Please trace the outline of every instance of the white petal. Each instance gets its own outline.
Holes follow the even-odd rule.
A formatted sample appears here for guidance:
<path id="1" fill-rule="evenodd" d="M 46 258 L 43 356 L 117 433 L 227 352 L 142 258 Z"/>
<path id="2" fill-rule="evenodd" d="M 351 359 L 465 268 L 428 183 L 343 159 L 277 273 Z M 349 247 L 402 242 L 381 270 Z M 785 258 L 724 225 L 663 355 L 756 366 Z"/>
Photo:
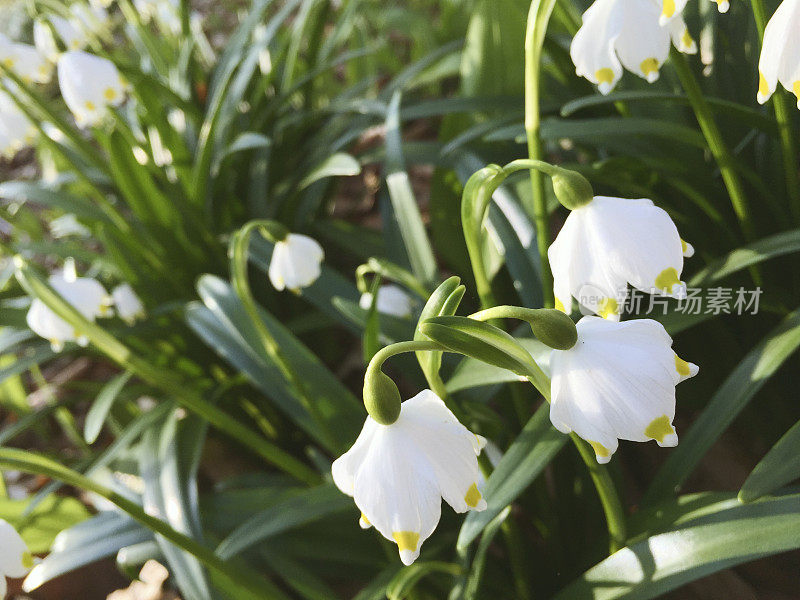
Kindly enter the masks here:
<path id="1" fill-rule="evenodd" d="M 800 2 L 796 0 L 785 0 L 778 8 L 766 26 L 759 64 L 759 87 L 757 97 L 758 101 L 763 104 L 774 93 L 779 79 L 786 80 L 792 75 L 787 72 L 800 63 L 800 42 L 797 35 L 797 28 L 800 23 Z M 791 81 L 787 89 L 792 89 Z"/>
<path id="2" fill-rule="evenodd" d="M 79 277 L 72 281 L 65 279 L 62 273 L 55 273 L 49 279 L 50 284 L 61 296 L 81 313 L 86 319 L 93 321 L 98 317 L 108 316 L 110 307 L 113 303 L 113 300 L 104 287 L 95 279 L 83 277 Z"/>
<path id="3" fill-rule="evenodd" d="M 314 283 L 321 273 L 321 263 L 324 257 L 324 252 L 319 244 L 313 239 L 307 236 L 299 234 L 289 234 L 285 240 L 276 244 L 273 252 L 273 256 L 270 267 L 270 278 L 275 288 L 280 290 L 284 288 L 295 290 L 309 286 Z"/>
<path id="4" fill-rule="evenodd" d="M 81 51 L 70 51 L 63 54 L 58 60 L 58 79 L 63 99 L 80 126 L 92 126 L 98 124 L 106 115 L 108 106 L 117 106 L 124 101 L 126 87 L 113 63 L 106 59 Z"/>
<path id="5" fill-rule="evenodd" d="M 332 473 L 334 484 L 344 493 L 353 497 L 355 473 L 363 462 L 367 452 L 369 452 L 371 440 L 373 436 L 379 427 L 378 423 L 368 416 L 360 434 L 355 443 L 346 453 L 333 462 L 332 467 Z"/>
<path id="6" fill-rule="evenodd" d="M 614 50 L 615 41 L 622 31 L 623 21 L 623 12 L 619 0 L 596 0 L 584 14 L 582 26 L 575 35 L 571 44 L 570 53 L 578 75 L 584 77 L 598 86 L 601 94 L 608 94 L 616 84 L 622 74 L 622 67 Z"/>
<path id="7" fill-rule="evenodd" d="M 663 26 L 672 21 L 677 16 L 681 14 L 688 0 L 662 0 L 661 13 L 659 19 L 659 24 Z"/>
<path id="8" fill-rule="evenodd" d="M 407 292 L 397 285 L 391 284 L 387 284 L 379 287 L 376 307 L 379 313 L 391 315 L 401 318 L 407 318 L 411 316 L 413 308 L 413 301 Z M 361 296 L 359 303 L 361 308 L 367 309 L 371 306 L 372 300 L 372 294 L 368 292 Z"/>
<path id="9" fill-rule="evenodd" d="M 624 21 L 622 30 L 616 41 L 615 46 L 619 59 L 626 69 L 644 78 L 651 83 L 658 79 L 660 67 L 667 58 L 669 51 L 670 39 L 668 30 L 660 25 L 658 21 L 660 8 L 654 2 L 648 1 L 637 0 L 625 2 Z"/>
<path id="10" fill-rule="evenodd" d="M 129 284 L 125 283 L 118 286 L 113 290 L 111 295 L 118 314 L 123 320 L 130 323 L 143 316 L 145 312 L 143 304 L 133 289 Z"/>
<path id="11" fill-rule="evenodd" d="M 12 578 L 20 578 L 25 576 L 30 570 L 32 566 L 32 560 L 27 546 L 20 536 L 12 526 L 4 520 L 0 519 L 0 579 L 6 576 Z"/>
<path id="12" fill-rule="evenodd" d="M 39 336 L 51 342 L 55 348 L 63 346 L 63 342 L 75 340 L 76 337 L 74 328 L 65 321 L 59 317 L 40 300 L 37 298 L 32 301 L 31 306 L 27 314 L 26 319 L 29 328 Z"/>
<path id="13" fill-rule="evenodd" d="M 667 26 L 669 30 L 673 45 L 681 52 L 687 54 L 696 54 L 698 50 L 697 44 L 690 34 L 686 25 L 682 18 L 678 17 L 669 22 Z"/>

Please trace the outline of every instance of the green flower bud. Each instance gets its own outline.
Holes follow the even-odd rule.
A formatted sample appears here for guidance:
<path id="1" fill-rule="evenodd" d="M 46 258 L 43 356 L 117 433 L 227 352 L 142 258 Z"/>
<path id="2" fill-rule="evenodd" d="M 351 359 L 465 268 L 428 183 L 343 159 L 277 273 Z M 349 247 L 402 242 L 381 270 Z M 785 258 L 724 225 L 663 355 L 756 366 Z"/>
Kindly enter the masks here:
<path id="1" fill-rule="evenodd" d="M 584 206 L 590 202 L 594 196 L 592 187 L 588 180 L 577 172 L 559 168 L 551 175 L 555 195 L 561 204 L 568 209 L 573 210 Z"/>
<path id="2" fill-rule="evenodd" d="M 382 372 L 379 367 L 374 369 L 368 369 L 365 375 L 363 391 L 364 403 L 368 413 L 378 423 L 384 425 L 391 425 L 399 418 L 401 410 L 401 398 L 399 390 L 393 380 Z"/>
<path id="3" fill-rule="evenodd" d="M 539 309 L 530 312 L 535 312 L 535 318 L 526 318 L 535 337 L 547 346 L 559 350 L 566 350 L 572 348 L 577 341 L 577 329 L 571 318 L 559 310 L 551 309 Z"/>

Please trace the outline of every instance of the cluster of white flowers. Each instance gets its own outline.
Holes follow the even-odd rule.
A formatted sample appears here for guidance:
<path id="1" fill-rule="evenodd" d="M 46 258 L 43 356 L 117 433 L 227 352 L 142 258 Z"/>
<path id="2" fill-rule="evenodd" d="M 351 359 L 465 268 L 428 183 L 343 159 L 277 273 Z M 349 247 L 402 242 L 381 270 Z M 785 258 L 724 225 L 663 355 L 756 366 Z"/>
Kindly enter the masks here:
<path id="1" fill-rule="evenodd" d="M 7 590 L 6 578 L 18 579 L 23 577 L 30 571 L 34 564 L 33 558 L 25 542 L 14 528 L 4 520 L 0 519 L 0 599 L 5 598 Z"/>
<path id="2" fill-rule="evenodd" d="M 50 286 L 89 321 L 94 322 L 97 318 L 112 317 L 116 313 L 124 321 L 130 325 L 145 315 L 144 306 L 129 284 L 121 284 L 108 293 L 103 285 L 95 279 L 87 277 L 75 277 L 63 272 L 54 272 L 49 279 Z M 60 317 L 39 299 L 35 298 L 32 302 L 26 318 L 29 328 L 40 337 L 49 340 L 55 352 L 63 349 L 65 342 L 75 342 L 81 345 L 86 345 L 88 341 L 84 333 L 75 328 Z"/>

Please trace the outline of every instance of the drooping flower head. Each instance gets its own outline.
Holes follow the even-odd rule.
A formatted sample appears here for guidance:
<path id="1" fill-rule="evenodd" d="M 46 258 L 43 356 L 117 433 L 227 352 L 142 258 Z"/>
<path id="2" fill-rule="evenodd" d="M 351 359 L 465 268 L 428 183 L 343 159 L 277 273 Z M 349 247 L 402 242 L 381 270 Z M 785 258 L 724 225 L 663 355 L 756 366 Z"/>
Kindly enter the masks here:
<path id="1" fill-rule="evenodd" d="M 377 295 L 376 308 L 379 313 L 395 316 L 401 318 L 407 318 L 411 316 L 413 309 L 413 300 L 404 289 L 396 285 L 390 284 L 380 285 Z M 361 296 L 359 303 L 360 307 L 366 310 L 371 306 L 372 300 L 372 294 L 368 292 Z"/>
<path id="2" fill-rule="evenodd" d="M 0 63 L 5 68 L 10 70 L 26 83 L 48 83 L 52 76 L 52 65 L 38 51 L 34 46 L 13 41 L 0 33 Z"/>
<path id="3" fill-rule="evenodd" d="M 572 41 L 570 52 L 577 74 L 597 85 L 603 95 L 611 92 L 622 75 L 623 67 L 652 83 L 658 79 L 660 68 L 669 54 L 670 41 L 682 52 L 691 54 L 696 52 L 697 48 L 681 17 L 676 17 L 664 25 L 659 23 L 660 5 L 654 0 L 596 0 L 583 15 L 583 24 Z"/>
<path id="4" fill-rule="evenodd" d="M 0 155 L 9 158 L 13 157 L 16 153 L 35 139 L 36 129 L 30 121 L 18 108 L 12 99 L 5 92 L 0 92 Z"/>
<path id="5" fill-rule="evenodd" d="M 33 559 L 25 542 L 13 527 L 4 520 L 0 518 L 0 599 L 5 598 L 7 590 L 6 577 L 16 579 L 25 576 L 33 566 Z"/>
<path id="6" fill-rule="evenodd" d="M 776 90 L 778 82 L 798 97 L 798 108 L 800 108 L 800 0 L 784 0 L 773 15 L 765 29 L 759 64 L 759 83 L 757 101 L 762 104 L 766 102 Z"/>
<path id="7" fill-rule="evenodd" d="M 679 358 L 671 348 L 672 340 L 660 322 L 648 319 L 633 320 L 620 323 L 586 315 L 577 324 L 578 342 L 570 350 L 553 350 L 550 359 L 552 379 L 551 421 L 555 428 L 564 433 L 573 432 L 591 444 L 600 463 L 607 463 L 617 448 L 619 439 L 641 442 L 655 439 L 661 447 L 677 446 L 678 438 L 672 423 L 675 415 L 675 385 L 698 373 L 698 367 Z"/>
<path id="8" fill-rule="evenodd" d="M 127 89 L 127 85 L 120 75 L 116 67 L 109 60 L 81 51 L 70 51 L 61 55 L 58 61 L 58 79 L 63 99 L 81 127 L 93 126 L 99 124 L 107 114 L 109 106 L 118 106 L 124 102 Z"/>
<path id="9" fill-rule="evenodd" d="M 685 295 L 685 285 L 680 279 L 684 258 L 693 255 L 693 248 L 681 239 L 674 223 L 666 212 L 647 199 L 633 200 L 598 196 L 584 206 L 571 211 L 556 239 L 547 252 L 554 278 L 554 289 L 557 308 L 569 314 L 574 296 L 584 308 L 607 318 L 618 320 L 623 307 L 625 293 L 628 283 L 641 291 L 680 298 Z"/>
<path id="10" fill-rule="evenodd" d="M 681 15 L 688 1 L 689 0 L 661 0 L 662 10 L 660 17 L 660 21 L 662 25 L 668 23 L 674 18 Z M 711 0 L 712 2 L 716 2 L 719 13 L 726 13 L 730 8 L 729 0 Z"/>
<path id="11" fill-rule="evenodd" d="M 324 258 L 324 251 L 317 241 L 305 235 L 289 233 L 283 240 L 275 242 L 272 256 L 268 271 L 269 278 L 274 288 L 280 291 L 287 289 L 295 291 L 313 284 L 321 274 L 321 264 Z"/>
<path id="12" fill-rule="evenodd" d="M 333 463 L 332 471 L 334 482 L 341 491 L 353 497 L 362 514 L 360 521 L 362 527 L 374 526 L 385 538 L 396 543 L 403 563 L 409 566 L 419 555 L 421 545 L 434 531 L 440 519 L 442 498 L 458 513 L 487 508 L 478 487 L 481 477 L 477 457 L 485 444 L 485 439 L 472 433 L 460 423 L 439 397 L 429 389 L 402 403 L 399 418 L 390 425 L 381 425 L 369 416 L 353 448 Z"/>
<path id="13" fill-rule="evenodd" d="M 130 284 L 125 283 L 115 287 L 112 291 L 112 297 L 118 316 L 128 324 L 132 324 L 137 320 L 145 316 L 145 310 L 144 306 Z"/>
<path id="14" fill-rule="evenodd" d="M 52 274 L 48 283 L 71 305 L 76 309 L 88 320 L 93 322 L 99 317 L 111 316 L 113 300 L 102 285 L 94 279 L 78 277 L 73 279 L 65 277 L 62 272 Z M 75 341 L 80 344 L 85 345 L 87 341 L 83 334 L 61 318 L 39 299 L 35 298 L 32 302 L 26 318 L 29 328 L 38 335 L 50 341 L 54 350 L 59 351 L 67 341 Z"/>

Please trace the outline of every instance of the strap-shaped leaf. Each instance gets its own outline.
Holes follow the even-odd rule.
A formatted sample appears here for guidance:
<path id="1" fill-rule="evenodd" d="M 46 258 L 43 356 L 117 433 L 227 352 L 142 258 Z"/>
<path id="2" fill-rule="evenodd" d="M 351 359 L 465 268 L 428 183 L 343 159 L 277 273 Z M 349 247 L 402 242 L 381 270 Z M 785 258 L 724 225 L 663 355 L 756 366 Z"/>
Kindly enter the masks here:
<path id="1" fill-rule="evenodd" d="M 800 477 L 800 421 L 798 421 L 770 450 L 764 458 L 757 464 L 744 483 L 739 493 L 739 499 L 744 502 L 750 502 L 770 493 L 784 485 Z"/>

